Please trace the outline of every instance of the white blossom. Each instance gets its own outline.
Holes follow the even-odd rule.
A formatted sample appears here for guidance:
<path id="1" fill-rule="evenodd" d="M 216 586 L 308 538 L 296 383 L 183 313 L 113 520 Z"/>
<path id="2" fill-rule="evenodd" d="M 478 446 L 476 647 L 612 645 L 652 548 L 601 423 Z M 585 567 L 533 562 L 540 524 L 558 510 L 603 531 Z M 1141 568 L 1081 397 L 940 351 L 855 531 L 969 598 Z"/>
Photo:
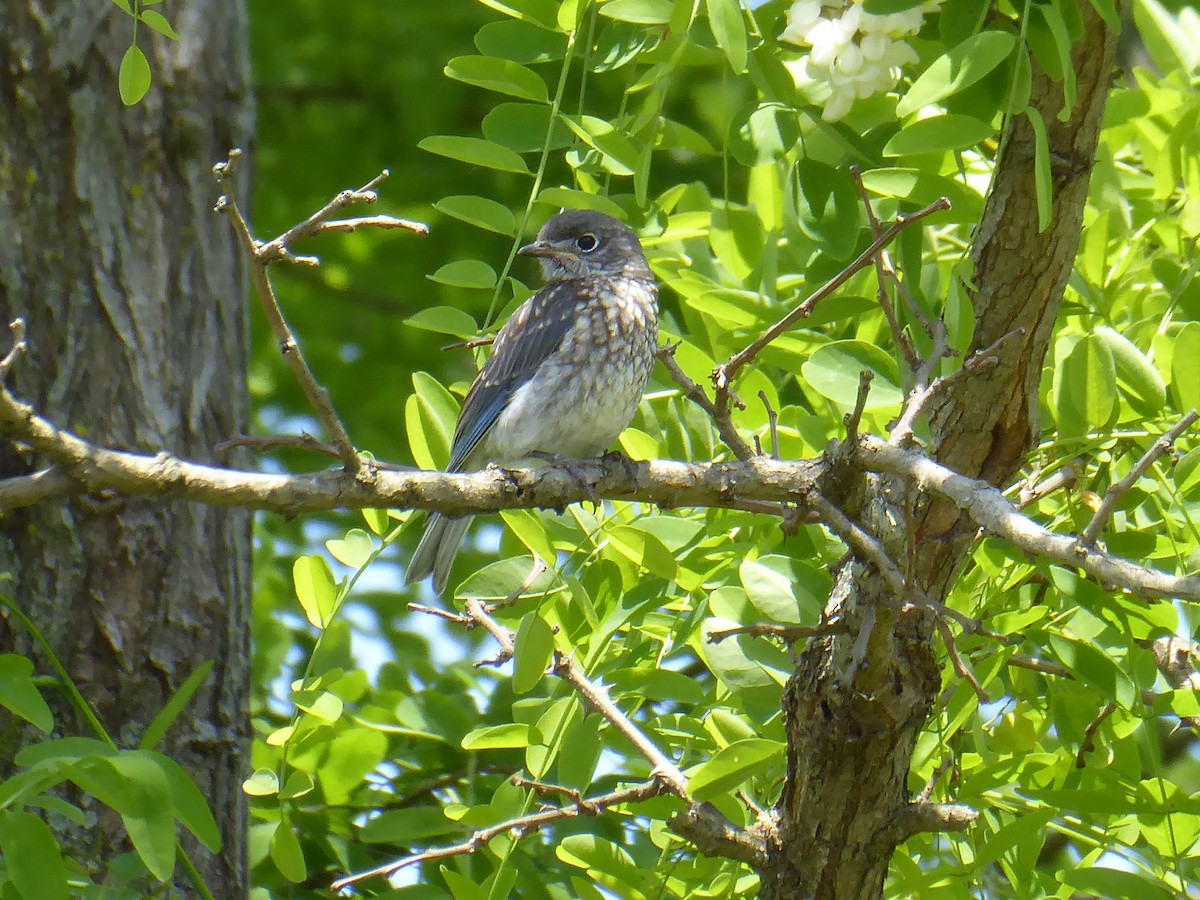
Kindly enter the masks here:
<path id="1" fill-rule="evenodd" d="M 788 10 L 787 24 L 779 39 L 809 50 L 805 58 L 788 66 L 797 83 L 827 84 L 831 92 L 824 104 L 823 118 L 832 122 L 848 114 L 855 99 L 862 99 L 896 87 L 902 67 L 916 63 L 919 56 L 905 38 L 919 32 L 926 13 L 938 10 L 943 0 L 930 0 L 904 12 L 881 15 L 867 13 L 861 0 L 796 0 Z"/>

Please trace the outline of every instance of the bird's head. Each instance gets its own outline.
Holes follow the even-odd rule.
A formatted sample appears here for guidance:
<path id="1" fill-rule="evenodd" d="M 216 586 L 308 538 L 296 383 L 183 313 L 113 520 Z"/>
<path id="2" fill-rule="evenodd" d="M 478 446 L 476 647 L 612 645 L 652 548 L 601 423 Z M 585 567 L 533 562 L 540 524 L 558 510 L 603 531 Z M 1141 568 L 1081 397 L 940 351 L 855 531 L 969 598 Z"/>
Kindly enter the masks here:
<path id="1" fill-rule="evenodd" d="M 606 214 L 588 210 L 567 210 L 553 217 L 541 228 L 536 241 L 520 248 L 520 255 L 538 258 L 547 282 L 599 275 L 649 280 L 653 277 L 636 234 L 629 226 Z"/>

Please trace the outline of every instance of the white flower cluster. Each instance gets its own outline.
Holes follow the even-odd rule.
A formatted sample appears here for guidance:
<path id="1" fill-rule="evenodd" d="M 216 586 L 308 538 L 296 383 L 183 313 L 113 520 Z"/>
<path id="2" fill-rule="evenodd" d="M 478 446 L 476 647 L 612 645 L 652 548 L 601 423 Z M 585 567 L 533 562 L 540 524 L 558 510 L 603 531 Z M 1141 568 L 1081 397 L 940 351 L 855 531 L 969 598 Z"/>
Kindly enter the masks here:
<path id="1" fill-rule="evenodd" d="M 824 107 L 823 119 L 837 121 L 849 112 L 855 99 L 890 90 L 898 81 L 900 67 L 918 62 L 916 51 L 903 39 L 920 31 L 925 14 L 938 9 L 942 0 L 930 0 L 900 13 L 877 15 L 865 12 L 862 0 L 796 0 L 788 10 L 786 27 L 779 39 L 812 50 L 791 69 L 798 82 L 825 83 L 833 90 Z"/>

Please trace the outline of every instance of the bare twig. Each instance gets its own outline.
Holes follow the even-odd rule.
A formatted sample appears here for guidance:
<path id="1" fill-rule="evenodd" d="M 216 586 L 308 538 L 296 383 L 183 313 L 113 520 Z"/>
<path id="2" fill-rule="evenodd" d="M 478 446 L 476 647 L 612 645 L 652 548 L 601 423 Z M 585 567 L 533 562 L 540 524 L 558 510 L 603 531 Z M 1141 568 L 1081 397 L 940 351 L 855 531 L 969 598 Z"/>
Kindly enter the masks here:
<path id="1" fill-rule="evenodd" d="M 901 842 L 918 833 L 939 833 L 964 831 L 978 818 L 978 811 L 964 804 L 946 803 L 911 803 L 896 822 L 897 839 Z"/>
<path id="2" fill-rule="evenodd" d="M 1005 661 L 1007 665 L 1016 668 L 1020 668 L 1048 675 L 1070 679 L 1074 678 L 1071 672 L 1061 665 L 1048 661 L 1026 657 L 1022 655 L 1014 654 Z"/>
<path id="3" fill-rule="evenodd" d="M 464 605 L 465 612 L 474 626 L 483 627 L 496 641 L 500 648 L 496 656 L 487 660 L 480 661 L 476 666 L 489 665 L 499 666 L 512 659 L 515 651 L 514 637 L 511 631 L 498 623 L 491 615 L 482 601 L 473 598 L 467 600 Z"/>
<path id="4" fill-rule="evenodd" d="M 17 317 L 8 324 L 12 335 L 12 343 L 8 352 L 0 361 L 0 381 L 6 378 L 13 365 L 20 359 L 27 349 L 26 336 L 26 324 L 23 318 Z"/>
<path id="5" fill-rule="evenodd" d="M 729 638 L 744 635 L 755 637 L 769 637 L 778 638 L 787 643 L 793 643 L 807 638 L 819 633 L 826 633 L 833 630 L 832 628 L 806 626 L 759 622 L 730 628 L 708 631 L 705 635 L 707 643 L 718 644 Z"/>
<path id="6" fill-rule="evenodd" d="M 937 783 L 941 778 L 954 765 L 954 757 L 951 755 L 947 755 L 931 775 L 920 793 L 913 800 L 914 803 L 921 804 L 929 802 Z"/>
<path id="7" fill-rule="evenodd" d="M 662 779 L 671 792 L 687 800 L 687 779 L 682 772 L 616 705 L 609 696 L 607 690 L 586 678 L 575 664 L 572 658 L 555 649 L 552 672 L 574 688 L 584 701 L 594 708 L 650 762 L 656 775 Z"/>
<path id="8" fill-rule="evenodd" d="M 810 315 L 819 303 L 834 292 L 859 271 L 872 263 L 876 254 L 906 229 L 933 214 L 950 208 L 950 202 L 944 197 L 911 214 L 900 216 L 885 230 L 857 257 L 843 269 L 741 351 L 713 370 L 713 381 L 718 391 L 727 390 L 733 379 L 744 366 L 753 361 L 765 347 L 800 321 Z"/>
<path id="9" fill-rule="evenodd" d="M 1077 482 L 1079 475 L 1079 469 L 1083 464 L 1083 460 L 1076 460 L 1064 466 L 1052 475 L 1031 486 L 1026 485 L 1021 488 L 1015 508 L 1020 510 L 1061 489 L 1071 487 Z"/>
<path id="10" fill-rule="evenodd" d="M 1155 441 L 1149 450 L 1145 452 L 1125 477 L 1110 486 L 1097 510 L 1079 538 L 1080 547 L 1088 548 L 1094 545 L 1097 538 L 1128 491 L 1160 457 L 1171 450 L 1176 440 L 1200 418 L 1196 410 L 1191 410 L 1173 427 Z"/>
<path id="11" fill-rule="evenodd" d="M 566 797 L 582 812 L 592 815 L 598 815 L 604 810 L 585 797 L 578 790 L 558 785 L 541 782 L 518 775 L 512 775 L 509 780 L 515 786 L 528 788 L 541 795 L 557 795 Z"/>
<path id="12" fill-rule="evenodd" d="M 664 793 L 665 786 L 656 778 L 637 785 L 578 801 L 566 806 L 548 809 L 512 818 L 474 832 L 469 839 L 458 844 L 434 848 L 396 860 L 370 870 L 349 875 L 332 883 L 331 888 L 337 891 L 372 878 L 390 876 L 406 867 L 433 860 L 473 854 L 492 839 L 508 833 L 518 839 L 552 824 L 585 815 L 591 815 L 618 805 L 645 801 Z"/>
<path id="13" fill-rule="evenodd" d="M 911 340 L 900 325 L 886 287 L 890 281 L 895 278 L 895 273 L 887 259 L 887 253 L 881 249 L 874 257 L 878 285 L 876 298 L 885 316 L 894 340 L 904 356 L 910 370 L 916 371 L 919 361 Z M 860 166 L 852 165 L 849 170 L 855 183 L 867 217 L 873 239 L 878 239 L 882 232 L 882 225 L 875 213 L 866 188 L 862 180 Z"/>
<path id="14" fill-rule="evenodd" d="M 846 431 L 845 446 L 852 448 L 857 444 L 859 429 L 864 412 L 874 374 L 869 370 L 862 370 L 859 376 L 859 383 L 855 405 L 852 411 L 844 416 L 843 420 Z"/>
<path id="15" fill-rule="evenodd" d="M 935 623 L 956 673 L 972 687 L 981 703 L 990 703 L 990 697 L 983 688 L 974 674 L 962 658 L 957 648 L 955 639 L 953 634 L 943 618 L 937 616 Z"/>
<path id="16" fill-rule="evenodd" d="M 517 602 L 532 586 L 541 575 L 547 571 L 548 567 L 546 563 L 539 558 L 535 557 L 530 571 L 523 583 L 502 600 L 496 603 L 487 606 L 487 611 L 491 613 L 508 608 Z"/>
<path id="17" fill-rule="evenodd" d="M 892 430 L 890 443 L 900 446 L 911 442 L 917 420 L 926 410 L 933 399 L 960 379 L 994 367 L 998 364 L 998 352 L 1008 340 L 1025 334 L 1025 328 L 1020 328 L 1003 335 L 987 347 L 975 352 L 955 371 L 936 379 L 931 379 L 937 366 L 949 353 L 944 325 L 938 319 L 934 337 L 935 345 L 929 356 L 923 360 L 907 398 L 901 415 Z"/>
<path id="18" fill-rule="evenodd" d="M 760 390 L 758 395 L 765 408 L 768 418 L 769 430 L 772 451 L 770 456 L 774 459 L 780 459 L 780 449 L 778 429 L 778 415 L 772 406 L 766 392 Z"/>
<path id="19" fill-rule="evenodd" d="M 1086 767 L 1086 755 L 1095 749 L 1094 738 L 1098 730 L 1105 720 L 1111 716 L 1117 709 L 1116 703 L 1110 701 L 1089 724 L 1086 728 L 1076 758 L 1076 768 L 1082 768 Z"/>
<path id="20" fill-rule="evenodd" d="M 407 230 L 423 236 L 428 234 L 428 226 L 423 223 L 416 222 L 386 215 L 375 215 L 377 216 L 360 217 L 319 222 L 313 230 L 311 234 L 336 233 L 352 233 L 362 228 L 395 229 Z M 362 202 L 370 202 L 363 197 Z"/>
<path id="21" fill-rule="evenodd" d="M 462 349 L 473 349 L 484 346 L 488 346 L 494 343 L 496 338 L 493 334 L 492 336 L 482 337 L 447 344 L 440 348 L 444 352 Z"/>
<path id="22" fill-rule="evenodd" d="M 739 434 L 732 422 L 728 407 L 719 410 L 703 388 L 686 374 L 674 359 L 674 355 L 679 343 L 661 348 L 656 355 L 673 379 L 681 388 L 684 396 L 702 408 L 712 419 L 723 441 L 739 460 L 746 461 L 756 456 L 754 451 Z"/>

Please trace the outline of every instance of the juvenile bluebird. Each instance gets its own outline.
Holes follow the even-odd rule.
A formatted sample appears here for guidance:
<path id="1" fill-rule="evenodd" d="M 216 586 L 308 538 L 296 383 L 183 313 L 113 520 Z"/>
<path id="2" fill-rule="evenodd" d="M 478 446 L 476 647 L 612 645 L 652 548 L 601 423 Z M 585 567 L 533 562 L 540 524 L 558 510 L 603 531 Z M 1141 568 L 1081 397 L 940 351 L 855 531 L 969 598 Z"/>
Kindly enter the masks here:
<path id="1" fill-rule="evenodd" d="M 654 362 L 658 323 L 657 287 L 638 239 L 632 228 L 607 215 L 593 211 L 565 211 L 549 220 L 532 243 L 520 248 L 519 254 L 538 258 L 547 284 L 516 311 L 497 334 L 491 354 L 466 394 L 454 433 L 448 472 L 475 471 L 492 461 L 515 460 L 537 453 L 575 458 L 594 457 L 610 447 L 635 414 Z M 434 590 L 442 592 L 471 517 L 449 518 L 433 512 L 407 571 L 405 583 L 416 583 L 432 573 Z"/>

